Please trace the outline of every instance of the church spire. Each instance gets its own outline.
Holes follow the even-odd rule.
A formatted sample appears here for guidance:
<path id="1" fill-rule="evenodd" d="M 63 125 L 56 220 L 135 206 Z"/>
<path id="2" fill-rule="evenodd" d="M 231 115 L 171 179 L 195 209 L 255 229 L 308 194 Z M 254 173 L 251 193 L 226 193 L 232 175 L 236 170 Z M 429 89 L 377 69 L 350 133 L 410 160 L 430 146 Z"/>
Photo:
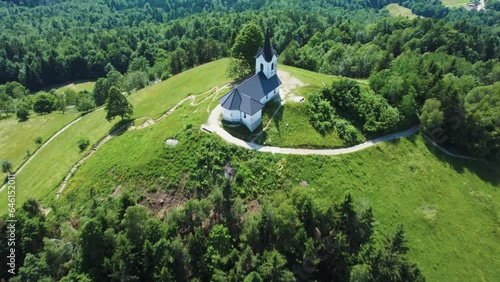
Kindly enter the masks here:
<path id="1" fill-rule="evenodd" d="M 264 57 L 267 62 L 270 62 L 272 59 L 274 54 L 273 53 L 273 49 L 270 42 L 271 33 L 269 28 L 268 27 L 266 33 L 265 37 L 264 52 Z"/>

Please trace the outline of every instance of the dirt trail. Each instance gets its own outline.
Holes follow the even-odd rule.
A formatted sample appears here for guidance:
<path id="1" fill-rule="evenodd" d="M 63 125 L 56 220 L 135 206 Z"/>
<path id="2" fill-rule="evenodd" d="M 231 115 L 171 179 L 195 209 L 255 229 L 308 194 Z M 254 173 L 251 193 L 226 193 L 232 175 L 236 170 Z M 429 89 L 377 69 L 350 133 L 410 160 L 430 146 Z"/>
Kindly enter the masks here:
<path id="1" fill-rule="evenodd" d="M 117 129 L 105 137 L 97 144 L 79 161 L 73 166 L 68 174 L 60 185 L 56 194 L 56 199 L 58 199 L 66 187 L 69 180 L 76 172 L 81 165 L 103 145 L 113 138 L 113 137 L 122 133 L 128 130 L 137 130 L 146 128 L 153 125 L 157 123 L 171 114 L 181 105 L 185 102 L 190 100 L 190 106 L 197 106 L 210 99 L 214 100 L 219 92 L 221 90 L 230 87 L 227 85 L 220 87 L 220 88 L 216 86 L 207 91 L 197 95 L 190 95 L 183 99 L 157 119 L 153 119 L 150 117 L 141 118 L 147 120 L 139 126 L 133 126 L 131 121 L 128 123 Z M 214 92 L 205 98 L 198 102 L 195 102 L 197 97 L 205 95 L 211 92 Z M 206 111 L 209 111 L 209 105 Z"/>

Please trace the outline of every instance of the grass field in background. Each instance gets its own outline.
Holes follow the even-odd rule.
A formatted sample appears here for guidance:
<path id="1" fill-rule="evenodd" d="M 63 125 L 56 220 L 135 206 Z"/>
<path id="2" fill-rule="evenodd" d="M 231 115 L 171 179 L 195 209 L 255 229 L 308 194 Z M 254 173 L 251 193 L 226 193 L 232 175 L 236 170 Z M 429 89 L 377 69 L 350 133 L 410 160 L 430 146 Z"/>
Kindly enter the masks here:
<path id="1" fill-rule="evenodd" d="M 397 16 L 407 17 L 411 19 L 418 17 L 418 16 L 414 14 L 411 10 L 411 9 L 393 3 L 386 6 L 386 8 L 389 12 L 389 14 L 393 17 L 399 17 Z M 457 0 L 459 1 L 461 0 Z"/>
<path id="2" fill-rule="evenodd" d="M 89 82 L 73 83 L 69 84 L 61 87 L 56 90 L 56 93 L 64 93 L 65 90 L 69 89 L 74 91 L 78 93 L 78 92 L 86 90 L 86 91 L 91 92 L 92 92 L 95 85 L 95 82 L 93 81 L 87 81 Z"/>
<path id="3" fill-rule="evenodd" d="M 467 0 L 441 0 L 442 4 L 446 6 L 451 6 L 464 5 L 469 3 L 473 1 Z"/>

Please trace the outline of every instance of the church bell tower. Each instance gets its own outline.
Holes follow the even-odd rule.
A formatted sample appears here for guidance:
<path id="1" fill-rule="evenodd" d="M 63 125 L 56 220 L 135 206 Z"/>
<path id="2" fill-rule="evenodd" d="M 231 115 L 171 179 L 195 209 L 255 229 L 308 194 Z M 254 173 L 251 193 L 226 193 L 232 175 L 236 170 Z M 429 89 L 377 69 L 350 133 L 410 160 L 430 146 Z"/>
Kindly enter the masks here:
<path id="1" fill-rule="evenodd" d="M 265 38 L 264 47 L 259 49 L 256 56 L 256 68 L 255 73 L 263 72 L 263 73 L 268 79 L 276 75 L 277 71 L 277 56 L 275 50 L 272 48 L 270 40 L 271 35 L 269 27 L 266 32 Z"/>

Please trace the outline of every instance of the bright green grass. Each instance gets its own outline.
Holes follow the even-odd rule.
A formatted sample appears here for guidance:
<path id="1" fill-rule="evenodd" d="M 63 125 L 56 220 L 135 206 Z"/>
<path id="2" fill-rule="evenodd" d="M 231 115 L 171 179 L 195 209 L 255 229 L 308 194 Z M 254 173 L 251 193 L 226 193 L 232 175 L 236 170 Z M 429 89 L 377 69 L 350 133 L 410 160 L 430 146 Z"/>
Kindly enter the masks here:
<path id="1" fill-rule="evenodd" d="M 312 148 L 334 148 L 343 147 L 343 142 L 334 131 L 323 136 L 317 131 L 310 124 L 305 102 L 299 103 L 297 102 L 287 101 L 273 119 L 263 134 L 258 139 L 256 143 L 281 147 Z M 311 93 L 318 92 L 327 85 L 331 85 L 332 82 L 339 81 L 341 77 L 317 73 L 289 66 L 282 66 L 281 69 L 289 73 L 294 77 L 304 83 L 304 86 L 299 87 L 293 91 L 295 95 L 303 96 L 307 99 Z M 276 108 L 268 104 L 263 113 L 263 125 L 267 125 Z M 369 87 L 367 80 L 358 79 L 361 89 L 365 90 Z"/>
<path id="2" fill-rule="evenodd" d="M 22 172 L 16 178 L 18 187 L 17 202 L 20 206 L 28 197 L 40 199 L 51 193 L 55 195 L 58 186 L 74 164 L 78 162 L 85 154 L 78 152 L 77 141 L 81 138 L 89 138 L 92 146 L 107 135 L 115 122 L 110 123 L 105 120 L 106 112 L 102 110 L 89 114 L 53 140 L 48 146 L 44 148 Z M 202 93 L 216 86 L 222 86 L 230 81 L 224 76 L 228 60 L 223 59 L 190 70 L 159 83 L 132 94 L 129 98 L 135 109 L 134 118 L 148 117 L 158 117 L 188 95 Z M 5 214 L 6 206 L 0 205 L 0 214 Z M 4 198 L 6 194 L 5 190 L 0 193 L 0 198 Z M 26 132 L 21 130 L 20 135 Z M 204 113 L 208 114 L 205 108 Z M 211 104 L 215 106 L 216 102 Z"/>
<path id="3" fill-rule="evenodd" d="M 69 108 L 64 115 L 59 112 L 55 112 L 45 115 L 32 114 L 28 120 L 20 123 L 13 114 L 11 117 L 0 120 L 0 160 L 7 159 L 13 161 L 14 169 L 18 169 L 25 160 L 28 150 L 32 153 L 42 145 L 35 144 L 34 139 L 38 137 L 42 137 L 42 142 L 46 141 L 54 134 L 66 125 L 80 116 L 75 108 Z M 94 86 L 95 82 L 85 82 L 83 83 L 74 83 L 63 86 L 56 90 L 57 93 L 62 93 L 67 89 L 71 89 L 77 92 L 84 90 L 92 91 Z"/>
<path id="4" fill-rule="evenodd" d="M 324 136 L 317 132 L 312 126 L 309 121 L 309 116 L 305 107 L 304 103 L 286 102 L 274 117 L 260 140 L 265 140 L 262 144 L 283 147 L 314 148 L 335 148 L 343 146 L 343 141 L 339 138 L 335 132 L 330 132 Z M 270 114 L 264 114 L 263 119 L 263 124 L 268 124 Z"/>
<path id="5" fill-rule="evenodd" d="M 373 207 L 378 226 L 387 231 L 392 230 L 399 224 L 404 224 L 409 242 L 411 258 L 419 264 L 428 281 L 500 281 L 500 275 L 500 217 L 500 199 L 499 180 L 500 170 L 497 164 L 487 164 L 448 157 L 425 143 L 421 137 L 417 136 L 379 145 L 361 152 L 332 158 L 309 158 L 293 157 L 293 169 L 296 174 L 295 183 L 305 180 L 325 207 L 331 204 L 331 199 L 340 200 L 347 191 L 351 192 L 359 205 L 369 205 Z"/>
<path id="6" fill-rule="evenodd" d="M 154 172 L 155 168 L 143 172 L 142 168 L 154 166 L 150 164 L 163 154 L 165 139 L 174 138 L 185 129 L 186 125 L 191 124 L 194 131 L 199 131 L 199 126 L 207 121 L 209 114 L 206 109 L 210 101 L 206 101 L 197 106 L 190 106 L 188 102 L 183 104 L 172 114 L 151 127 L 126 132 L 122 135 L 112 139 L 82 165 L 74 176 L 70 180 L 66 189 L 59 200 L 55 200 L 52 196 L 43 201 L 47 204 L 62 206 L 72 206 L 71 210 L 76 216 L 79 211 L 72 208 L 74 207 L 82 209 L 84 205 L 80 202 L 91 193 L 95 195 L 109 195 L 117 186 L 113 179 L 115 175 L 126 175 L 121 181 L 126 182 L 137 177 L 138 190 L 153 188 L 154 185 L 147 184 L 164 178 L 164 177 L 148 179 Z M 177 174 L 188 168 L 176 164 L 175 171 L 168 171 L 172 174 Z M 212 103 L 209 108 L 212 109 L 217 105 Z"/>
<path id="7" fill-rule="evenodd" d="M 44 148 L 40 152 L 16 177 L 16 181 L 17 191 L 16 196 L 18 205 L 22 204 L 25 199 L 30 198 L 41 199 L 45 197 L 51 192 L 55 192 L 57 187 L 62 181 L 73 165 L 88 152 L 92 145 L 97 143 L 101 138 L 107 134 L 113 123 L 108 123 L 105 119 L 106 111 L 100 110 L 85 116 L 79 121 L 58 136 Z M 80 152 L 77 143 L 80 138 L 89 139 L 91 145 L 84 152 Z M 3 204 L 0 208 L 0 214 L 6 213 L 6 208 Z M 2 199 L 6 194 L 6 189 L 0 193 Z"/>
<path id="8" fill-rule="evenodd" d="M 441 0 L 442 4 L 446 6 L 451 6 L 464 5 L 469 3 L 473 1 L 467 0 Z"/>
<path id="9" fill-rule="evenodd" d="M 134 117 L 139 117 L 148 116 L 152 118 L 156 118 L 160 116 L 165 112 L 172 107 L 180 100 L 186 96 L 200 94 L 215 86 L 221 86 L 231 81 L 226 76 L 226 71 L 229 61 L 228 59 L 224 59 L 215 61 L 187 71 L 177 75 L 172 78 L 141 90 L 134 93 L 129 97 L 130 101 L 134 104 Z"/>
<path id="10" fill-rule="evenodd" d="M 386 8 L 389 12 L 389 14 L 393 17 L 399 17 L 397 16 L 407 17 L 411 19 L 418 17 L 418 16 L 414 14 L 411 10 L 411 9 L 393 3 L 386 6 Z M 447 1 L 445 0 L 442 2 Z M 460 1 L 462 0 L 457 0 Z"/>
<path id="11" fill-rule="evenodd" d="M 72 83 L 61 87 L 55 92 L 58 93 L 64 93 L 65 90 L 69 89 L 74 91 L 78 93 L 78 92 L 86 90 L 86 91 L 91 92 L 92 92 L 95 85 L 95 82 L 90 81 L 88 82 L 76 83 Z"/>
<path id="12" fill-rule="evenodd" d="M 80 116 L 78 113 L 67 113 L 63 114 L 59 112 L 55 112 L 45 115 L 40 115 L 32 114 L 29 119 L 20 123 L 14 115 L 8 118 L 0 120 L 0 160 L 5 159 L 11 160 L 15 169 L 19 168 L 25 160 L 26 152 L 28 150 L 32 153 L 41 146 L 35 143 L 34 139 L 38 137 L 42 137 L 42 142 L 46 142 L 49 138 L 67 124 Z"/>

